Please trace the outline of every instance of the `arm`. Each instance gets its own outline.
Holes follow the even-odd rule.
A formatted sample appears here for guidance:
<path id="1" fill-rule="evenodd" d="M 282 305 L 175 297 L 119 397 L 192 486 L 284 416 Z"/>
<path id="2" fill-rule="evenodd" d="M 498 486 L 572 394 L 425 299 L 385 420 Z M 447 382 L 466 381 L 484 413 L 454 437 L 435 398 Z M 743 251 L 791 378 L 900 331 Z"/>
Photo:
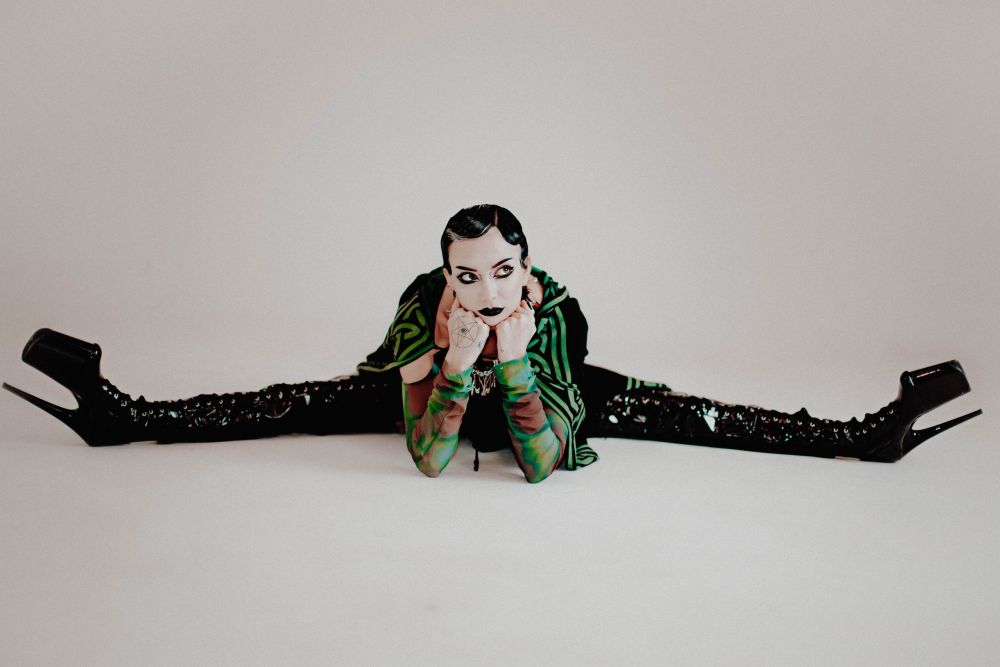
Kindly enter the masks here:
<path id="1" fill-rule="evenodd" d="M 489 334 L 489 329 L 475 313 L 465 310 L 456 299 L 449 320 L 449 347 L 440 369 L 434 364 L 432 352 L 426 355 L 425 361 L 410 363 L 400 371 L 404 381 L 402 398 L 407 435 L 407 446 L 418 469 L 426 475 L 435 477 L 445 468 L 454 454 L 458 444 L 460 427 L 472 389 L 472 364 L 481 352 Z M 407 378 L 417 374 L 421 368 L 430 368 L 430 373 L 417 382 L 406 383 Z"/>
<path id="2" fill-rule="evenodd" d="M 428 375 L 420 381 L 402 384 L 402 395 L 407 445 L 409 451 L 418 469 L 428 476 L 437 477 L 454 455 L 459 441 L 458 433 L 472 389 L 472 369 L 451 373 L 439 368 L 435 364 Z"/>
<path id="3" fill-rule="evenodd" d="M 497 364 L 494 368 L 494 373 L 503 393 L 502 402 L 507 418 L 515 456 L 527 480 L 532 483 L 540 482 L 550 475 L 562 459 L 566 444 L 568 427 L 560 417 L 542 405 L 540 394 L 535 382 L 535 372 L 526 355 L 519 358 Z"/>

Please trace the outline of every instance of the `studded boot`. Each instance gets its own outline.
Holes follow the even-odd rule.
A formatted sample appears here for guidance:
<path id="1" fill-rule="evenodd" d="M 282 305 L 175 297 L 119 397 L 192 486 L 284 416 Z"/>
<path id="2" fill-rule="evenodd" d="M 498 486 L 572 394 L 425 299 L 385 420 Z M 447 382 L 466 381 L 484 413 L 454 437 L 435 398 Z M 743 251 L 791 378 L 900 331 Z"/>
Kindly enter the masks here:
<path id="1" fill-rule="evenodd" d="M 71 390 L 80 406 L 73 410 L 55 405 L 5 383 L 3 387 L 51 414 L 71 428 L 90 446 L 103 446 L 150 440 L 165 443 L 253 439 L 291 433 L 322 434 L 372 432 L 403 432 L 400 384 L 387 378 L 346 374 L 335 379 L 294 384 L 273 384 L 259 391 L 222 394 L 202 394 L 189 399 L 168 401 L 149 401 L 141 396 L 135 400 L 100 374 L 100 346 L 48 329 L 40 329 L 28 340 L 21 359 Z"/>
<path id="2" fill-rule="evenodd" d="M 930 437 L 982 413 L 977 410 L 930 428 L 915 430 L 911 426 L 921 415 L 969 391 L 970 387 L 959 361 L 952 361 L 901 374 L 900 391 L 895 400 L 861 420 L 840 421 L 813 418 L 804 407 L 793 415 L 755 406 L 736 405 L 653 387 L 639 387 L 613 396 L 605 405 L 598 418 L 592 434 L 596 436 L 647 439 L 755 451 L 833 458 L 854 458 L 868 461 L 895 462 Z"/>

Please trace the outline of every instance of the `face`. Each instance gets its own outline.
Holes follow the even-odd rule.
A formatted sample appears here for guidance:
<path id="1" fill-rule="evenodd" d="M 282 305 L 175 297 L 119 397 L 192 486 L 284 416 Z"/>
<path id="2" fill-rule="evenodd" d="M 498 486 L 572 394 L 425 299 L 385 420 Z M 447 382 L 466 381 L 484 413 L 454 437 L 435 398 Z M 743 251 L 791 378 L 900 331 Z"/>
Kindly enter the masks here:
<path id="1" fill-rule="evenodd" d="M 519 306 L 522 296 L 522 287 L 530 281 L 531 256 L 525 258 L 526 267 L 522 267 L 520 261 L 521 246 L 507 242 L 496 227 L 492 227 L 480 237 L 455 241 L 448 247 L 448 256 L 452 271 L 444 270 L 449 287 L 453 289 L 464 308 L 477 313 L 490 328 L 506 319 Z"/>

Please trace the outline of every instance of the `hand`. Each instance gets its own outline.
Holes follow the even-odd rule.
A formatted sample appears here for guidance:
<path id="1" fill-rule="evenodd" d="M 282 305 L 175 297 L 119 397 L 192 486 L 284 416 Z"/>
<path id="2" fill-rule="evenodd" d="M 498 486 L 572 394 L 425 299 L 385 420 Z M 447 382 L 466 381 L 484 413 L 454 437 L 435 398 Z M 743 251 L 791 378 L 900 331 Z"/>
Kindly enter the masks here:
<path id="1" fill-rule="evenodd" d="M 482 320 L 477 313 L 466 310 L 461 304 L 456 296 L 452 306 L 448 324 L 449 336 L 449 348 L 443 365 L 448 367 L 447 373 L 461 372 L 470 367 L 481 354 L 489 333 L 489 328 Z"/>
<path id="2" fill-rule="evenodd" d="M 534 311 L 523 299 L 518 308 L 509 316 L 495 327 L 497 342 L 498 362 L 505 362 L 525 356 L 527 346 L 536 331 Z"/>

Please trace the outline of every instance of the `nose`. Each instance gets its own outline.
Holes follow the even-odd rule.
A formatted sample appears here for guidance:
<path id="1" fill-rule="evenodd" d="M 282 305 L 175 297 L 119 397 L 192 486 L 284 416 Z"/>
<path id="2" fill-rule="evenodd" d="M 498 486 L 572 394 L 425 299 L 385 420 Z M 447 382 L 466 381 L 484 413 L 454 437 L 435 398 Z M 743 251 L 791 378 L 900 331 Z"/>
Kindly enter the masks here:
<path id="1" fill-rule="evenodd" d="M 497 294 L 497 287 L 493 280 L 483 281 L 485 294 L 485 300 L 488 306 L 495 305 Z"/>

